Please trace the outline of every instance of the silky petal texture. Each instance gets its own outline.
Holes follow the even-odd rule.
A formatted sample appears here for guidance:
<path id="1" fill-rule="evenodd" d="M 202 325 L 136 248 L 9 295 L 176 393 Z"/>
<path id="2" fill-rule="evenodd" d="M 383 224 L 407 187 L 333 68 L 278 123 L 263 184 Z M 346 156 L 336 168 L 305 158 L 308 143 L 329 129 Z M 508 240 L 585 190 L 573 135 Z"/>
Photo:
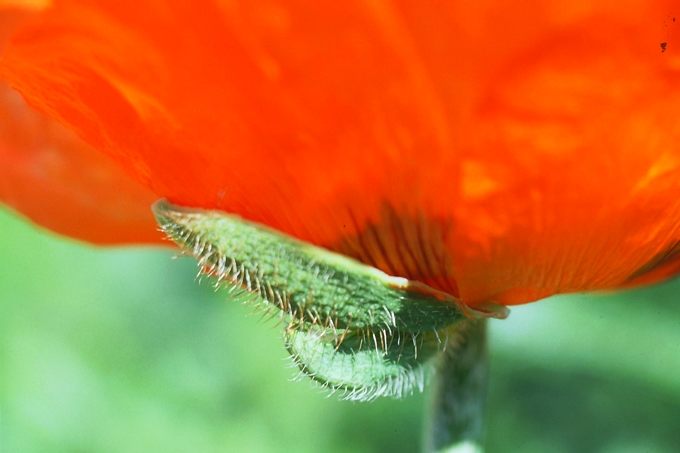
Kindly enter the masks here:
<path id="1" fill-rule="evenodd" d="M 54 120 L 30 108 L 18 93 L 5 84 L 0 83 L 0 162 L 0 200 L 45 227 L 62 234 L 101 244 L 118 243 L 145 243 L 162 239 L 148 208 L 157 196 L 129 176 L 109 157 L 96 151 Z M 20 24 L 38 6 L 34 3 L 25 6 L 16 2 L 8 4 L 0 3 L 0 48 L 11 30 Z M 30 7 L 27 12 L 22 6 Z"/>
<path id="2" fill-rule="evenodd" d="M 16 35 L 4 56 L 0 73 L 37 108 L 69 127 L 96 149 L 106 153 L 151 190 L 177 204 L 226 210 L 370 263 L 390 273 L 419 280 L 459 296 L 466 304 L 522 303 L 565 292 L 608 289 L 656 281 L 679 272 L 680 227 L 680 38 L 678 1 L 559 2 L 549 1 L 500 4 L 496 2 L 367 2 L 235 1 L 175 2 L 119 1 L 60 1 Z"/>

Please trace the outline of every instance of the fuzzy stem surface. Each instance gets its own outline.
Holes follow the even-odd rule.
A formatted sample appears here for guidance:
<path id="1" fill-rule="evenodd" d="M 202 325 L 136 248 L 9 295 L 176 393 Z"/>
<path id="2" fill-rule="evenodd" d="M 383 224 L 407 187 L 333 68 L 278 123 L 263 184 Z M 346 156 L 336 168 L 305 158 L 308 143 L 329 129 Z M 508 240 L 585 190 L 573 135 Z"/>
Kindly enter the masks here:
<path id="1" fill-rule="evenodd" d="M 486 320 L 472 322 L 461 342 L 453 345 L 441 354 L 433 384 L 428 427 L 425 443 L 425 452 L 450 453 L 474 453 L 483 452 L 484 416 L 488 379 L 487 327 Z"/>

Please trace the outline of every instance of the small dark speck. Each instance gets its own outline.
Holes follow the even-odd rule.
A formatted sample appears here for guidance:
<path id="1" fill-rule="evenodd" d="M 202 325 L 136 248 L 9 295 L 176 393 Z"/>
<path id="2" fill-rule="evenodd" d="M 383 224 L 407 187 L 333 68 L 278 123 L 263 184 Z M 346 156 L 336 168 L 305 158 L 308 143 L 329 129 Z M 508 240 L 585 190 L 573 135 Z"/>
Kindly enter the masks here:
<path id="1" fill-rule="evenodd" d="M 666 42 L 662 42 L 660 43 L 661 51 L 662 53 L 666 51 L 667 49 L 668 43 Z"/>

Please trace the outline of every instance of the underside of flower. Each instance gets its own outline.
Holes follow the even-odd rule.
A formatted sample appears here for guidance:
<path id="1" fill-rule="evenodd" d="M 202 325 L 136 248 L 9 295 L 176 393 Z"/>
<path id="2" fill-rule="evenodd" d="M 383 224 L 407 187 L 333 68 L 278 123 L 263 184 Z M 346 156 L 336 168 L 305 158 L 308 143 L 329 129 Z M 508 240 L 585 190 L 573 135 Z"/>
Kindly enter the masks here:
<path id="1" fill-rule="evenodd" d="M 217 287 L 225 286 L 233 297 L 250 299 L 285 324 L 285 344 L 302 372 L 333 391 L 342 391 L 346 398 L 364 400 L 382 396 L 401 396 L 424 386 L 429 359 L 452 342 L 462 329 L 475 319 L 489 315 L 504 316 L 504 308 L 487 314 L 470 309 L 451 296 L 418 283 L 392 276 L 348 258 L 288 237 L 268 228 L 222 212 L 182 208 L 159 200 L 153 208 L 160 227 L 183 251 L 197 259 L 201 273 L 214 278 Z"/>

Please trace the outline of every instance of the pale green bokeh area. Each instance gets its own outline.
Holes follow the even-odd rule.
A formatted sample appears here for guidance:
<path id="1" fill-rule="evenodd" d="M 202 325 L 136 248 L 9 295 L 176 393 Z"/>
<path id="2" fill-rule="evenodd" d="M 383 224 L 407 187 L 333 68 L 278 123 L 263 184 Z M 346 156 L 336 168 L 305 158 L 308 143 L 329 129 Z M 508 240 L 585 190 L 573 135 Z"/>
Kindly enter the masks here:
<path id="1" fill-rule="evenodd" d="M 156 249 L 97 249 L 48 235 L 0 209 L 0 452 L 55 452 L 410 452 L 419 450 L 424 401 L 422 394 L 399 401 L 387 400 L 369 404 L 351 403 L 329 398 L 307 381 L 290 382 L 294 374 L 281 343 L 281 332 L 272 321 L 261 321 L 249 307 L 227 301 L 225 295 L 194 282 L 195 266 L 189 259 L 171 260 L 172 251 Z M 676 452 L 680 444 L 680 280 L 660 286 L 617 295 L 564 297 L 513 309 L 510 319 L 492 323 L 492 381 L 489 411 L 489 452 Z"/>

